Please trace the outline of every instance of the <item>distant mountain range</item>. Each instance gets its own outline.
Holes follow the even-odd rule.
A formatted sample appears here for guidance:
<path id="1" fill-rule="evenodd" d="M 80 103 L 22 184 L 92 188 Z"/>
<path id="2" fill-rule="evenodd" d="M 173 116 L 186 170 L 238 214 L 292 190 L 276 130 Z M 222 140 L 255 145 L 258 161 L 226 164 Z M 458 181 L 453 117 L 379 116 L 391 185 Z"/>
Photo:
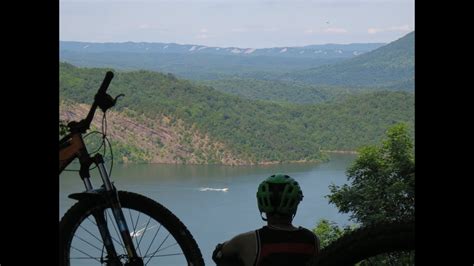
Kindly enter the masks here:
<path id="1" fill-rule="evenodd" d="M 215 80 L 239 77 L 263 80 L 273 80 L 286 73 L 314 68 L 323 65 L 331 64 L 369 52 L 384 45 L 380 43 L 366 44 L 353 44 L 341 45 L 337 44 L 315 45 L 300 47 L 285 47 L 258 49 L 229 47 L 225 48 L 194 45 L 184 45 L 169 43 L 94 43 L 61 41 L 60 46 L 60 60 L 79 66 L 88 67 L 109 67 L 124 70 L 147 70 L 172 73 L 178 77 L 196 80 Z"/>
<path id="2" fill-rule="evenodd" d="M 384 43 L 368 43 L 312 45 L 300 47 L 280 47 L 256 49 L 252 48 L 224 47 L 212 47 L 200 45 L 185 45 L 173 43 L 158 43 L 136 42 L 110 43 L 98 43 L 67 41 L 60 41 L 60 53 L 72 52 L 85 53 L 115 53 L 119 52 L 123 53 L 166 54 L 180 54 L 193 55 L 197 54 L 218 55 L 260 56 L 311 58 L 350 58 L 376 49 L 384 45 Z"/>
<path id="3" fill-rule="evenodd" d="M 377 49 L 359 56 L 330 65 L 321 66 L 303 71 L 296 71 L 292 73 L 284 75 L 284 79 L 292 80 L 311 84 L 337 86 L 352 87 L 380 87 L 392 89 L 414 90 L 414 32 L 412 32 L 395 41 Z"/>
<path id="4" fill-rule="evenodd" d="M 397 90 L 414 91 L 414 31 L 389 44 L 378 43 L 313 45 L 301 47 L 285 47 L 258 49 L 230 47 L 211 47 L 199 45 L 185 45 L 170 43 L 136 43 L 132 42 L 118 43 L 97 43 L 60 41 L 60 60 L 81 67 L 103 67 L 126 71 L 137 70 L 147 70 L 168 73 L 178 77 L 197 81 L 221 91 L 246 98 L 285 102 L 304 103 L 316 103 L 365 89 L 374 90 Z"/>

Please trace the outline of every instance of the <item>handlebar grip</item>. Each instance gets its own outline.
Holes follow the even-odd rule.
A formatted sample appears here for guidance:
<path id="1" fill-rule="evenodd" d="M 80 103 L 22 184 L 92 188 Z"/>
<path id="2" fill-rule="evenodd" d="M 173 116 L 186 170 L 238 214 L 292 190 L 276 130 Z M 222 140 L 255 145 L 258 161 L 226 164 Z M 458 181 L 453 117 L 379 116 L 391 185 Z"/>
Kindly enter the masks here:
<path id="1" fill-rule="evenodd" d="M 114 76 L 114 75 L 112 71 L 108 71 L 106 74 L 104 79 L 99 89 L 97 94 L 104 94 L 106 91 L 111 81 Z"/>

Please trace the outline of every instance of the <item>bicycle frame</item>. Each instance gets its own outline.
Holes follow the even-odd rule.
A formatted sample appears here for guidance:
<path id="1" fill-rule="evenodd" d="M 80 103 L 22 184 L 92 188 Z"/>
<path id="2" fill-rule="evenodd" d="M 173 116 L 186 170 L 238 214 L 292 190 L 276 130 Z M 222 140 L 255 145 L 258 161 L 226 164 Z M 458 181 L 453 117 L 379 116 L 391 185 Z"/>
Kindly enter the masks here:
<path id="1" fill-rule="evenodd" d="M 81 133 L 71 133 L 60 140 L 59 159 L 59 168 L 60 174 L 74 159 L 78 158 L 80 163 L 80 167 L 79 174 L 85 185 L 87 191 L 93 190 L 92 183 L 91 185 L 90 178 L 89 169 L 92 163 L 96 164 L 98 168 L 106 191 L 110 191 L 113 190 L 108 174 L 105 168 L 102 156 L 99 154 L 93 157 L 90 157 L 85 144 Z"/>
<path id="2" fill-rule="evenodd" d="M 84 183 L 86 190 L 85 192 L 72 194 L 68 197 L 79 200 L 100 196 L 105 200 L 112 210 L 115 221 L 118 227 L 130 261 L 137 263 L 136 265 L 143 265 L 142 259 L 138 257 L 127 225 L 121 207 L 116 190 L 112 183 L 105 167 L 103 158 L 101 154 L 97 154 L 91 158 L 84 142 L 83 135 L 89 128 L 97 107 L 100 106 L 104 112 L 115 104 L 110 102 L 111 97 L 105 93 L 109 83 L 113 76 L 112 72 L 108 72 L 96 96 L 93 104 L 86 119 L 76 122 L 72 122 L 68 124 L 71 133 L 62 138 L 59 142 L 59 174 L 73 161 L 78 157 L 80 165 L 79 174 Z M 108 259 L 113 263 L 121 265 L 120 260 L 116 253 L 103 211 L 96 211 L 93 215 L 96 221 L 108 255 Z M 90 180 L 90 173 L 89 169 L 92 164 L 96 164 L 103 183 L 103 187 L 99 189 L 94 189 Z"/>

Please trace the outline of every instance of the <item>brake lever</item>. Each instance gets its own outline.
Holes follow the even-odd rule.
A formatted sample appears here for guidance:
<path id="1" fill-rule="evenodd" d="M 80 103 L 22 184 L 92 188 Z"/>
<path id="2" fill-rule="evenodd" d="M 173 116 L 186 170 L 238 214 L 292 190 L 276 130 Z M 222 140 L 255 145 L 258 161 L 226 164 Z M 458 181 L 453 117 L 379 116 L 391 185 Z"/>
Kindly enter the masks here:
<path id="1" fill-rule="evenodd" d="M 119 95 L 115 97 L 114 102 L 114 106 L 117 101 L 119 97 L 123 97 L 126 95 L 122 94 L 119 94 Z"/>
<path id="2" fill-rule="evenodd" d="M 115 99 L 113 98 L 108 94 L 104 94 L 102 95 L 98 95 L 96 96 L 96 100 L 98 105 L 104 113 L 110 108 L 114 106 L 119 97 L 122 97 L 126 95 L 122 94 L 121 94 L 115 97 Z"/>

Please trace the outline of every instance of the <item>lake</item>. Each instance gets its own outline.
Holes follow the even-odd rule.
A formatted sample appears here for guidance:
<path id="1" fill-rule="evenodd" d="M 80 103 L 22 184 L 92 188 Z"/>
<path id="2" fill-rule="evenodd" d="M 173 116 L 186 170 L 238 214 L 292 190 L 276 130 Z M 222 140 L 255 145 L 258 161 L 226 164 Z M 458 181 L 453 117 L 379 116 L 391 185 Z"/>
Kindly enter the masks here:
<path id="1" fill-rule="evenodd" d="M 249 231 L 264 226 L 265 222 L 261 220 L 256 203 L 256 192 L 259 183 L 269 176 L 275 173 L 285 173 L 296 179 L 302 188 L 304 196 L 293 223 L 310 229 L 314 228 L 318 220 L 323 218 L 333 221 L 342 226 L 351 224 L 348 219 L 349 215 L 339 213 L 336 207 L 328 202 L 324 195 L 330 194 L 328 186 L 332 183 L 339 185 L 347 183 L 346 170 L 357 155 L 332 154 L 330 162 L 319 164 L 283 164 L 264 166 L 227 166 L 205 165 L 168 165 L 160 164 L 114 165 L 112 172 L 112 179 L 117 189 L 130 191 L 142 194 L 162 204 L 172 211 L 188 228 L 193 235 L 199 246 L 203 255 L 206 265 L 214 265 L 211 258 L 212 252 L 216 244 L 227 240 L 239 233 Z M 60 218 L 75 201 L 66 197 L 70 194 L 85 190 L 83 184 L 76 172 L 64 172 L 60 178 Z M 100 183 L 100 178 L 96 172 L 91 171 L 94 177 L 92 181 L 97 187 Z M 67 169 L 76 169 L 79 167 L 73 164 Z"/>

